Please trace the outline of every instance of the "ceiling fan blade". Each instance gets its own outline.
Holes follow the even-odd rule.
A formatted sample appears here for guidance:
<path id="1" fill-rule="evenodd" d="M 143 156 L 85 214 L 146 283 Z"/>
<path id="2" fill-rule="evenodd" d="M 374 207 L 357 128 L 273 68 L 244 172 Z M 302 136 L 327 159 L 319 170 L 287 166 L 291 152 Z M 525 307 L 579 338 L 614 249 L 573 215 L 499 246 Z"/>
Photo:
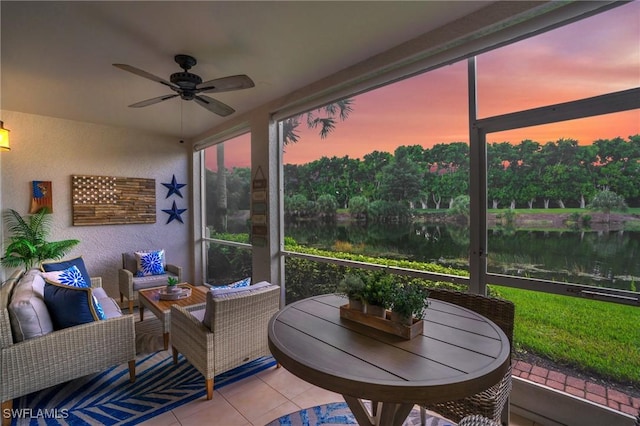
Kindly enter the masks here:
<path id="1" fill-rule="evenodd" d="M 113 64 L 113 66 L 151 80 L 160 83 L 169 87 L 173 89 L 179 89 L 180 87 L 178 85 L 161 78 L 145 71 L 129 65 L 125 64 Z"/>
<path id="2" fill-rule="evenodd" d="M 198 104 L 212 112 L 223 117 L 227 116 L 235 112 L 235 110 L 229 106 L 219 101 L 209 97 L 201 95 L 197 95 L 193 98 Z"/>
<path id="3" fill-rule="evenodd" d="M 246 75 L 236 75 L 215 79 L 201 83 L 196 86 L 196 91 L 201 92 L 209 93 L 230 91 L 251 88 L 255 86 L 254 82 Z"/>
<path id="4" fill-rule="evenodd" d="M 165 95 L 149 99 L 142 101 L 129 105 L 129 107 L 138 108 L 147 106 L 167 100 L 175 97 L 180 96 L 177 94 L 168 94 L 170 95 Z"/>

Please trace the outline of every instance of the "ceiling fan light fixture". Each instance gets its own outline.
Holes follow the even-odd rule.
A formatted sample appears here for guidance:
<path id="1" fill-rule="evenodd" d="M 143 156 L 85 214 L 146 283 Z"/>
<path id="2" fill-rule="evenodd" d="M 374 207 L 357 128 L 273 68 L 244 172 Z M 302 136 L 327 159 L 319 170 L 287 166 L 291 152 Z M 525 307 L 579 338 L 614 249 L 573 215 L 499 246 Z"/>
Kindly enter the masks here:
<path id="1" fill-rule="evenodd" d="M 179 72 L 173 73 L 170 77 L 170 81 L 175 84 L 179 85 L 183 89 L 195 89 L 198 84 L 202 83 L 202 79 L 197 75 L 193 74 L 189 72 Z"/>
<path id="2" fill-rule="evenodd" d="M 4 122 L 0 120 L 0 151 L 10 151 L 9 134 L 9 130 L 4 128 L 3 123 Z"/>

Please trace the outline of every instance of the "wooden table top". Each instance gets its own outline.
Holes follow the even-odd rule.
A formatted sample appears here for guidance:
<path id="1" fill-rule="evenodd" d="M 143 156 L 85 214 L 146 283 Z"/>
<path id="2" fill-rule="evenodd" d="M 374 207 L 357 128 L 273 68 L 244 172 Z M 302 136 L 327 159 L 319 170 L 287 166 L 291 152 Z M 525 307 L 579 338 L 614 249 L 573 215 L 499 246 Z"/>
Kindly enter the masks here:
<path id="1" fill-rule="evenodd" d="M 268 326 L 269 347 L 276 360 L 284 367 L 305 381 L 341 394 L 369 400 L 402 403 L 436 403 L 473 395 L 498 382 L 507 370 L 510 360 L 510 347 L 508 338 L 497 325 L 481 315 L 461 307 L 433 299 L 424 319 L 424 332 L 411 340 L 406 340 L 339 317 L 339 307 L 347 303 L 345 298 L 335 295 L 322 295 L 299 301 L 285 307 L 272 317 Z"/>
<path id="2" fill-rule="evenodd" d="M 161 312 L 169 312 L 172 305 L 185 306 L 189 306 L 206 302 L 206 292 L 201 291 L 196 289 L 196 287 L 188 283 L 182 283 L 178 285 L 183 288 L 191 288 L 191 295 L 182 299 L 170 300 L 162 300 L 159 298 L 160 292 L 166 286 L 154 288 L 139 290 L 140 297 L 145 299 L 148 303 Z"/>

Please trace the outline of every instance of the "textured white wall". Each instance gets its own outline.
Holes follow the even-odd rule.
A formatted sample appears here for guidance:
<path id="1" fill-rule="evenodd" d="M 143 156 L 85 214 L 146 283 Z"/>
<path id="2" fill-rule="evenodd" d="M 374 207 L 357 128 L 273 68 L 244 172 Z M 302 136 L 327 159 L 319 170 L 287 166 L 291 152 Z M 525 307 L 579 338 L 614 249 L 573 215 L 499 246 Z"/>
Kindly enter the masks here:
<path id="1" fill-rule="evenodd" d="M 83 256 L 90 275 L 103 277 L 103 285 L 110 296 L 120 296 L 117 287 L 117 270 L 121 265 L 121 252 L 143 249 L 165 248 L 168 262 L 183 266 L 186 281 L 191 281 L 192 235 L 190 231 L 193 211 L 191 200 L 192 186 L 189 181 L 188 163 L 191 157 L 188 146 L 173 138 L 119 128 L 2 110 L 5 126 L 11 129 L 11 151 L 0 154 L 1 209 L 12 208 L 23 214 L 28 213 L 32 180 L 51 181 L 54 200 L 51 240 L 77 239 L 81 242 L 67 257 Z M 72 226 L 71 176 L 76 174 L 147 178 L 156 179 L 156 224 Z M 173 195 L 166 199 L 168 189 L 161 184 L 170 182 L 174 173 L 178 182 L 188 184 L 180 190 L 184 198 Z M 162 209 L 170 209 L 175 199 L 178 208 L 188 208 L 182 215 L 183 224 L 175 220 L 167 224 L 168 215 Z"/>

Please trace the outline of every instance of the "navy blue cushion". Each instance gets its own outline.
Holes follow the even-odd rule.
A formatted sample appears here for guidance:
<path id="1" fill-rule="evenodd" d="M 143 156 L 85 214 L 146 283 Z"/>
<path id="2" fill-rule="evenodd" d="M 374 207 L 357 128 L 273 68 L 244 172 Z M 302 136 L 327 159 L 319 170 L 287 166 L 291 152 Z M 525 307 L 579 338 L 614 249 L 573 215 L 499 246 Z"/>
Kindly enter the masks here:
<path id="1" fill-rule="evenodd" d="M 90 277 L 83 260 L 81 256 L 76 258 L 67 260 L 59 260 L 61 261 L 43 263 L 42 268 L 44 272 L 61 271 L 68 269 L 72 266 L 76 266 L 82 275 L 85 282 L 90 286 L 91 281 Z"/>
<path id="2" fill-rule="evenodd" d="M 74 287 L 46 282 L 44 290 L 44 300 L 50 314 L 55 330 L 58 330 L 86 323 L 93 322 L 99 320 L 98 315 L 95 309 L 91 288 Z"/>
<path id="3" fill-rule="evenodd" d="M 85 282 L 79 269 L 75 265 L 63 271 L 43 272 L 42 275 L 43 277 L 48 283 L 65 285 L 73 287 L 90 288 L 90 284 Z M 99 301 L 98 301 L 96 297 L 93 297 L 95 309 L 99 319 L 102 320 L 106 319 L 106 316 Z"/>

